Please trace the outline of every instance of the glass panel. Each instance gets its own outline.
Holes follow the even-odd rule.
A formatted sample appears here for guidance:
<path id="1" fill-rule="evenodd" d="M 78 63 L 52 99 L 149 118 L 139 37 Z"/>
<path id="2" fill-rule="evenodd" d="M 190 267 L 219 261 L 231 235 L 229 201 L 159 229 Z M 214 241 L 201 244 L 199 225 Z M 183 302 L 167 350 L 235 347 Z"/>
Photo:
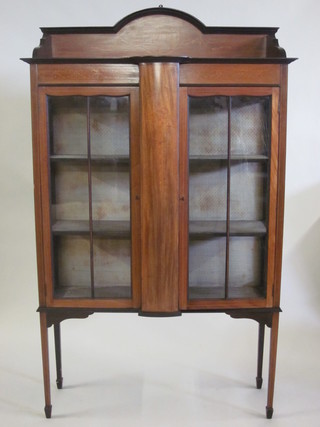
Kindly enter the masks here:
<path id="1" fill-rule="evenodd" d="M 51 215 L 52 229 L 55 234 L 53 238 L 54 296 L 58 298 L 87 298 L 91 296 L 90 282 L 90 257 L 89 220 L 88 165 L 84 162 L 65 162 L 53 161 L 51 165 Z M 86 159 L 87 155 L 87 119 L 86 98 L 78 96 L 57 97 L 51 96 L 48 99 L 49 121 L 50 153 L 53 160 L 77 159 L 81 158 Z M 85 234 L 80 236 L 79 230 Z"/>
<path id="2" fill-rule="evenodd" d="M 210 97 L 189 97 L 189 155 L 191 158 L 195 156 L 218 156 L 220 155 L 227 156 L 228 148 L 228 120 L 227 97 L 219 96 L 214 96 Z"/>
<path id="3" fill-rule="evenodd" d="M 50 96 L 48 100 L 51 177 L 51 215 L 53 243 L 54 296 L 58 298 L 131 298 L 130 186 L 129 137 L 129 97 L 110 97 L 106 96 L 88 97 L 75 96 L 57 97 Z"/>
<path id="4" fill-rule="evenodd" d="M 190 165 L 189 170 L 189 215 L 190 221 L 195 220 L 221 220 L 226 221 L 227 197 L 227 166 L 226 162 L 215 161 L 215 162 L 204 163 L 196 166 Z"/>
<path id="5" fill-rule="evenodd" d="M 54 296 L 57 298 L 88 298 L 91 296 L 90 279 L 90 244 L 89 237 L 81 236 L 69 236 L 57 236 L 53 239 L 54 259 L 54 274 L 55 292 Z"/>
<path id="6" fill-rule="evenodd" d="M 268 206 L 269 192 L 268 183 L 271 134 L 271 97 L 241 96 L 189 97 L 189 280 L 189 299 L 214 298 L 256 298 L 265 296 L 266 282 L 267 238 Z M 228 258 L 228 270 L 226 275 L 226 263 Z M 230 211 L 228 215 L 228 202 Z"/>
<path id="7" fill-rule="evenodd" d="M 265 162 L 248 162 L 243 161 L 239 162 L 231 163 L 230 170 L 230 220 L 257 221 L 266 221 L 267 190 L 267 172 Z"/>
<path id="8" fill-rule="evenodd" d="M 219 161 L 219 157 L 226 158 L 228 150 L 228 118 L 227 97 L 214 96 L 214 97 L 189 97 L 189 212 L 189 216 L 190 220 L 226 220 L 227 192 L 227 163 L 223 161 Z"/>
<path id="9" fill-rule="evenodd" d="M 131 298 L 131 252 L 130 229 L 130 168 L 129 161 L 123 163 L 123 158 L 129 159 L 129 97 L 115 97 L 99 96 L 90 99 L 90 125 L 91 147 L 91 174 L 92 196 L 94 285 L 96 298 Z M 95 162 L 96 158 L 104 160 L 99 163 Z"/>
<path id="10" fill-rule="evenodd" d="M 228 294 L 229 298 L 254 298 L 265 297 L 266 281 L 266 271 L 265 267 L 267 260 L 267 237 L 258 237 L 258 235 L 266 236 L 267 230 L 268 202 L 269 196 L 268 181 L 271 129 L 271 97 L 258 97 L 240 96 L 231 98 L 231 151 L 230 174 L 230 230 L 234 229 L 233 225 L 238 224 L 245 231 L 242 237 L 231 236 L 229 242 L 229 271 Z"/>
<path id="11" fill-rule="evenodd" d="M 52 163 L 51 178 L 51 199 L 52 225 L 57 221 L 72 220 L 89 220 L 89 206 L 88 183 L 88 166 L 85 164 L 71 164 L 62 162 Z"/>
<path id="12" fill-rule="evenodd" d="M 228 146 L 228 116 L 227 97 L 214 96 L 212 97 L 199 97 L 189 98 L 189 290 L 188 295 L 189 299 L 223 298 L 225 285 L 226 243 L 227 191 L 228 166 L 227 162 Z"/>
<path id="13" fill-rule="evenodd" d="M 94 256 L 94 271 L 95 293 L 95 297 L 108 298 L 131 298 L 131 244 L 130 240 L 110 239 L 95 237 L 93 242 Z"/>
<path id="14" fill-rule="evenodd" d="M 266 255 L 265 238 L 249 237 L 230 237 L 229 250 L 229 298 L 253 298 L 264 297 L 265 287 L 265 273 L 264 271 L 265 253 Z"/>
<path id="15" fill-rule="evenodd" d="M 86 98 L 79 96 L 72 96 L 60 97 L 50 96 L 48 99 L 49 119 L 50 141 L 50 155 L 87 155 L 87 126 L 86 103 Z"/>
<path id="16" fill-rule="evenodd" d="M 96 97 L 92 97 L 90 101 L 90 122 L 91 144 L 91 152 L 92 156 L 98 155 L 107 156 L 129 156 L 129 96 L 118 97 L 98 96 Z"/>
<path id="17" fill-rule="evenodd" d="M 189 240 L 189 299 L 224 298 L 225 274 L 226 248 L 226 241 L 225 237 L 220 237 L 216 238 L 213 238 L 201 240 Z"/>
<path id="18" fill-rule="evenodd" d="M 95 164 L 92 168 L 92 207 L 94 239 L 93 238 L 94 260 L 94 273 L 95 297 L 116 298 L 131 298 L 131 280 L 130 276 L 131 272 L 131 253 L 130 228 L 130 186 L 129 167 L 125 165 L 115 163 L 106 165 Z M 109 238 L 116 236 L 117 240 Z"/>
<path id="19" fill-rule="evenodd" d="M 115 162 L 112 164 L 92 164 L 92 210 L 93 220 L 123 220 L 130 221 L 130 181 L 129 166 Z"/>
<path id="20" fill-rule="evenodd" d="M 236 96 L 238 97 L 232 97 L 231 124 L 231 155 L 263 155 L 268 156 L 269 151 L 270 133 L 271 107 L 271 97 Z"/>

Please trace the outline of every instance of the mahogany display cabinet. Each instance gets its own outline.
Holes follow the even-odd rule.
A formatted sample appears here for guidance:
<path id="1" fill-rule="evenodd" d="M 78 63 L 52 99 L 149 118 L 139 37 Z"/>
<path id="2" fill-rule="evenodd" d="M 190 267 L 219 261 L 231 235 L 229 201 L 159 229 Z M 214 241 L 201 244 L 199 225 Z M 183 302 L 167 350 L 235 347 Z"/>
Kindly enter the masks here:
<path id="1" fill-rule="evenodd" d="M 187 13 L 165 8 L 151 8 L 129 15 L 113 27 L 63 28 L 42 28 L 43 38 L 30 59 L 31 81 L 35 210 L 41 334 L 46 416 L 51 418 L 51 407 L 48 350 L 48 327 L 54 326 L 58 388 L 62 388 L 60 323 L 67 318 L 84 318 L 95 312 L 135 312 L 143 316 L 177 316 L 183 313 L 222 312 L 236 318 L 251 318 L 259 323 L 257 389 L 262 387 L 262 366 L 265 326 L 271 328 L 270 359 L 266 415 L 272 417 L 280 300 L 285 168 L 287 79 L 288 64 L 292 61 L 279 46 L 275 34 L 278 28 L 243 28 L 207 27 Z"/>

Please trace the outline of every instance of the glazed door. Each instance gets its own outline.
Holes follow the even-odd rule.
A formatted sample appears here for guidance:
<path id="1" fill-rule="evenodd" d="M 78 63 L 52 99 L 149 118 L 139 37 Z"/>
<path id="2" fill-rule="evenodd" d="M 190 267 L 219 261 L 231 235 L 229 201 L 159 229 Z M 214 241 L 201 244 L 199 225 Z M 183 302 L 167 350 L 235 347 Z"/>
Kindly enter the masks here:
<path id="1" fill-rule="evenodd" d="M 41 163 L 44 167 L 41 173 L 42 180 L 45 264 L 47 304 L 55 306 L 122 307 L 136 307 L 139 303 L 139 278 L 140 274 L 139 245 L 139 206 L 137 199 L 139 188 L 138 88 L 110 88 L 106 89 L 82 88 L 41 88 L 40 114 L 47 116 L 39 121 L 46 124 L 42 127 Z"/>
<path id="2" fill-rule="evenodd" d="M 181 131 L 180 137 L 180 304 L 182 309 L 191 308 L 262 307 L 271 305 L 274 269 L 277 168 L 278 138 L 278 89 L 266 88 L 182 88 L 180 102 Z"/>

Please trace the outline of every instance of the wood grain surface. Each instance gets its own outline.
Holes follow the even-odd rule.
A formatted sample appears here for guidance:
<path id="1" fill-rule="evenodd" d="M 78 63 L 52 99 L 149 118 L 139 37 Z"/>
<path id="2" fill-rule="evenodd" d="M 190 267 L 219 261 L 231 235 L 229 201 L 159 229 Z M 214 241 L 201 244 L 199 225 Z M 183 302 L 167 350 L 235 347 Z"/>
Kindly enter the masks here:
<path id="1" fill-rule="evenodd" d="M 164 312 L 173 312 L 178 310 L 178 147 L 178 65 L 169 63 L 163 64 L 156 63 L 154 64 L 141 64 L 140 68 L 141 78 L 140 98 L 141 104 L 141 163 L 143 167 L 141 171 L 141 203 L 142 257 L 142 311 L 149 312 L 155 311 Z"/>

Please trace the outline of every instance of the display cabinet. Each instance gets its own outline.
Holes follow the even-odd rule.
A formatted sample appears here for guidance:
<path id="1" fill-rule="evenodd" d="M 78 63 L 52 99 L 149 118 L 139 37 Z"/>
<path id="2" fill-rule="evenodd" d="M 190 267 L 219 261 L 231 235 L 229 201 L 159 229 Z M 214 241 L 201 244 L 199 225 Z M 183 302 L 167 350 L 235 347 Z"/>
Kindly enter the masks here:
<path id="1" fill-rule="evenodd" d="M 84 318 L 95 312 L 132 312 L 144 316 L 177 316 L 187 312 L 223 312 L 235 318 L 251 318 L 259 323 L 257 389 L 262 387 L 262 367 L 265 326 L 271 328 L 267 418 L 272 418 L 279 313 L 284 197 L 287 79 L 287 66 L 292 61 L 279 46 L 275 34 L 278 28 L 239 28 L 207 27 L 187 13 L 165 8 L 151 8 L 129 15 L 113 27 L 69 28 L 42 28 L 43 38 L 30 59 L 23 59 L 31 65 L 31 85 L 35 206 L 40 316 L 46 416 L 51 418 L 51 408 L 48 345 L 48 327 L 54 326 L 58 388 L 62 388 L 60 323 L 67 318 Z"/>

